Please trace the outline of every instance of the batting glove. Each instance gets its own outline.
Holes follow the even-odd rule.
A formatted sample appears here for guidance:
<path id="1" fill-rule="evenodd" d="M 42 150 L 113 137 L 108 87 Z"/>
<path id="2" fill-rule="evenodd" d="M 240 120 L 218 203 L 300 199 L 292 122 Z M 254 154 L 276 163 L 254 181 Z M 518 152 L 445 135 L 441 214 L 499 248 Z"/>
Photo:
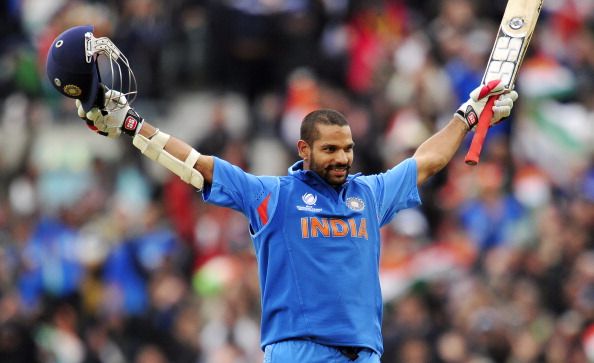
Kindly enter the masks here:
<path id="1" fill-rule="evenodd" d="M 126 98 L 123 94 L 117 91 L 108 89 L 104 86 L 106 90 L 104 98 L 104 108 L 93 107 L 88 113 L 84 110 L 80 101 L 76 99 L 76 104 L 78 116 L 85 121 L 88 127 L 92 130 L 101 135 L 113 138 L 120 136 L 122 132 L 127 134 L 133 136 L 139 131 L 144 120 L 140 117 L 136 111 L 130 107 Z"/>
<path id="2" fill-rule="evenodd" d="M 514 104 L 518 97 L 517 91 L 508 91 L 500 80 L 494 80 L 489 82 L 485 85 L 481 85 L 476 88 L 469 94 L 470 98 L 460 106 L 454 115 L 466 124 L 468 130 L 473 130 L 478 123 L 479 118 L 490 96 L 498 96 L 492 109 L 494 112 L 489 125 L 494 125 L 510 115 Z"/>

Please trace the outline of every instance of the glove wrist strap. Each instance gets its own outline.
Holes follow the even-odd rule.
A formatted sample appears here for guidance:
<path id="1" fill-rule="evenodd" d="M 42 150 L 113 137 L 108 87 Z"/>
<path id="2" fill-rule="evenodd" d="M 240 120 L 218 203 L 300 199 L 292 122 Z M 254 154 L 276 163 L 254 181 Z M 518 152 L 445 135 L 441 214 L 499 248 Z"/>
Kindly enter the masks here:
<path id="1" fill-rule="evenodd" d="M 122 132 L 132 137 L 134 137 L 139 131 L 141 127 L 144 120 L 134 109 L 129 109 L 127 113 L 121 128 Z"/>
<path id="2" fill-rule="evenodd" d="M 468 132 L 472 130 L 470 127 L 468 122 L 464 116 L 463 112 L 459 111 L 458 111 L 454 113 L 454 118 L 458 120 L 463 123 L 466 130 Z"/>
<path id="3" fill-rule="evenodd" d="M 463 121 L 465 122 L 468 130 L 472 130 L 478 123 L 479 116 L 472 105 L 471 106 L 468 102 L 460 106 L 460 108 L 456 111 L 455 115 L 459 117 Z"/>

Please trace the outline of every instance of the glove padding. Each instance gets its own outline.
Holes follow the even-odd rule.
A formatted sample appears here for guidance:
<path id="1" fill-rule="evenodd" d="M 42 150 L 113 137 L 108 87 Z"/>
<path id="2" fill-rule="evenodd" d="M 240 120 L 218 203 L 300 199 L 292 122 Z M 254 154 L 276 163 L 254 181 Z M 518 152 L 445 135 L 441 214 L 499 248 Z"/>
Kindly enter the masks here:
<path id="1" fill-rule="evenodd" d="M 473 130 L 476 126 L 486 104 L 490 97 L 499 95 L 493 106 L 493 115 L 490 122 L 491 126 L 499 122 L 510 115 L 514 104 L 518 97 L 517 91 L 510 91 L 502 84 L 500 80 L 494 80 L 489 82 L 485 85 L 481 85 L 476 88 L 469 94 L 470 98 L 460 106 L 454 115 L 466 124 L 468 130 Z"/>
<path id="2" fill-rule="evenodd" d="M 103 86 L 106 91 L 104 97 L 104 108 L 93 107 L 88 113 L 84 110 L 80 101 L 76 99 L 76 104 L 78 116 L 85 121 L 88 127 L 100 135 L 115 138 L 119 136 L 124 132 L 133 136 L 140 130 L 143 120 L 129 105 L 125 96 L 121 93 Z"/>

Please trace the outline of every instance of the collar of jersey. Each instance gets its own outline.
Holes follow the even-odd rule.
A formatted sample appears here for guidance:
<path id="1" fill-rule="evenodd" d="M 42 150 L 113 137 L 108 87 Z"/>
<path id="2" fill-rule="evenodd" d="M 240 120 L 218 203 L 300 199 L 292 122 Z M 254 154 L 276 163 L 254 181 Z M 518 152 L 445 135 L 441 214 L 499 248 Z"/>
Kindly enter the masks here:
<path id="1" fill-rule="evenodd" d="M 323 184 L 331 187 L 321 176 L 314 172 L 310 170 L 303 170 L 303 159 L 293 164 L 288 170 L 288 174 L 301 180 L 309 184 Z M 346 186 L 350 181 L 362 173 L 357 173 L 348 175 L 346 180 L 342 187 Z"/>

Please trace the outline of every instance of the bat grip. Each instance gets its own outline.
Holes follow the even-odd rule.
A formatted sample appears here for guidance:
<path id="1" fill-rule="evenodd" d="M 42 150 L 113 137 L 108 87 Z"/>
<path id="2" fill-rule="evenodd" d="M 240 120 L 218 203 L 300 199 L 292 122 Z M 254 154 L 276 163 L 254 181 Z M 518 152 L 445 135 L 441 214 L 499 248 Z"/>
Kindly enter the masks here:
<path id="1" fill-rule="evenodd" d="M 491 119 L 493 115 L 493 111 L 492 109 L 496 100 L 498 96 L 494 95 L 489 98 L 479 118 L 478 124 L 475 131 L 471 144 L 467 153 L 465 159 L 466 164 L 473 166 L 478 164 L 480 157 L 481 150 L 489 128 Z"/>

